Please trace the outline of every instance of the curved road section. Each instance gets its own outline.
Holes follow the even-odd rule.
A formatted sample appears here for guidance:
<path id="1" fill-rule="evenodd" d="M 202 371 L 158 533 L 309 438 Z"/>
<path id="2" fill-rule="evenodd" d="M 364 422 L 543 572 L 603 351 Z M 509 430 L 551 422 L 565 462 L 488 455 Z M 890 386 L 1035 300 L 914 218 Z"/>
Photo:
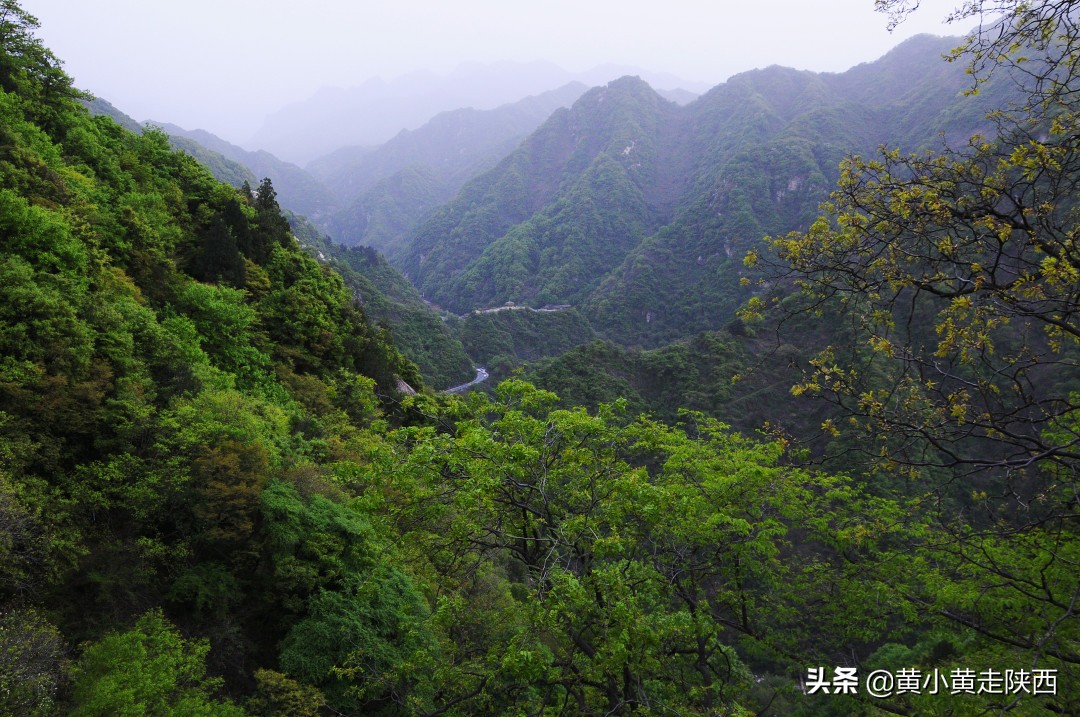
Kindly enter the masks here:
<path id="1" fill-rule="evenodd" d="M 444 390 L 443 393 L 450 394 L 454 394 L 464 392 L 472 387 L 481 383 L 489 378 L 489 374 L 484 367 L 475 367 L 476 373 L 476 377 L 471 381 L 467 383 Z"/>

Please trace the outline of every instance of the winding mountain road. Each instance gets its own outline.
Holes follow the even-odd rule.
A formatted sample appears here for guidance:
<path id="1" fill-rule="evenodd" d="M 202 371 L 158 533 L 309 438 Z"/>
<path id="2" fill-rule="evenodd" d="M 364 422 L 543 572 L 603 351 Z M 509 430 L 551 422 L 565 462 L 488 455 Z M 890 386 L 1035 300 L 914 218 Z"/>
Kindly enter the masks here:
<path id="1" fill-rule="evenodd" d="M 450 394 L 460 393 L 472 387 L 481 383 L 489 378 L 489 374 L 484 367 L 475 367 L 476 373 L 476 377 L 471 381 L 467 383 L 444 390 L 443 393 Z"/>

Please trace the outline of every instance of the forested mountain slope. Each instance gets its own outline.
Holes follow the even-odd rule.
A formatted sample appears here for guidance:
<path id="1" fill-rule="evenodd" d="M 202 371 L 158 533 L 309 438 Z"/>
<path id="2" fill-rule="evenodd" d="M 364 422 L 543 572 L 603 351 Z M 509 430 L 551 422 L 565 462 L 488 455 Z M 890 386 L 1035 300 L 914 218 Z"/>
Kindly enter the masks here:
<path id="1" fill-rule="evenodd" d="M 302 247 L 324 263 L 340 260 L 336 266 L 356 300 L 364 306 L 373 321 L 394 323 L 395 343 L 410 360 L 416 362 L 426 381 L 439 388 L 462 383 L 471 373 L 471 366 L 459 342 L 451 337 L 436 313 L 422 302 L 415 290 L 400 273 L 388 265 L 382 257 L 368 250 L 360 254 L 351 254 L 328 238 L 305 217 L 296 213 L 292 206 L 312 206 L 301 198 L 312 195 L 321 207 L 328 193 L 317 185 L 299 168 L 277 160 L 267 153 L 251 153 L 229 144 L 205 132 L 188 132 L 167 124 L 169 145 L 186 153 L 203 165 L 219 180 L 238 188 L 258 184 L 251 169 L 240 162 L 249 162 L 277 177 L 284 177 L 292 193 L 289 197 L 278 195 L 274 184 L 275 195 L 288 207 L 283 210 Z M 147 129 L 102 99 L 94 99 L 86 102 L 91 114 L 108 116 L 132 131 L 140 133 Z M 216 147 L 238 158 L 237 162 L 210 148 Z"/>
<path id="2" fill-rule="evenodd" d="M 235 678 L 262 649 L 274 653 L 298 610 L 254 597 L 267 577 L 256 547 L 267 529 L 260 495 L 283 476 L 306 470 L 315 482 L 341 448 L 327 445 L 328 426 L 346 422 L 355 430 L 399 411 L 401 380 L 421 387 L 419 373 L 390 345 L 385 331 L 369 323 L 340 278 L 304 254 L 289 230 L 269 181 L 249 195 L 216 181 L 192 157 L 172 150 L 162 132 L 132 133 L 105 117 L 90 117 L 54 57 L 33 38 L 34 19 L 12 3 L 4 3 L 0 26 L 0 374 L 0 641 L 0 712 L 7 714 L 110 714 L 156 710 L 159 685 L 125 670 L 153 669 L 152 660 L 190 660 L 172 696 L 192 709 L 239 715 L 239 709 L 208 696 L 221 681 L 206 675 L 205 648 L 186 641 L 154 611 L 126 639 L 158 640 L 161 652 L 132 661 L 118 636 L 87 649 L 74 686 L 60 707 L 54 699 L 76 645 L 131 626 L 132 616 L 166 606 L 174 619 L 221 646 L 213 672 Z M 110 678 L 127 688 L 127 698 L 107 691 Z"/>
<path id="3" fill-rule="evenodd" d="M 339 243 L 371 245 L 383 252 L 395 251 L 427 212 L 453 197 L 465 182 L 488 169 L 508 154 L 558 107 L 570 106 L 587 88 L 579 83 L 571 83 L 563 87 L 490 110 L 460 109 L 441 113 L 416 130 L 404 130 L 384 144 L 373 148 L 345 148 L 309 164 L 308 169 L 338 192 L 344 207 L 321 224 Z"/>
<path id="4" fill-rule="evenodd" d="M 246 182 L 251 186 L 258 185 L 258 179 L 248 166 L 231 159 L 191 138 L 180 134 L 169 134 L 169 143 L 174 148 L 186 152 L 208 168 L 213 176 L 219 180 L 238 188 Z M 142 133 L 146 127 L 129 116 L 104 99 L 95 97 L 83 99 L 92 116 L 104 115 L 112 119 L 118 124 L 136 133 Z"/>
<path id="5" fill-rule="evenodd" d="M 323 221 L 337 209 L 336 192 L 296 164 L 281 160 L 266 150 L 250 151 L 228 142 L 204 130 L 187 130 L 167 122 L 149 122 L 148 124 L 158 126 L 172 137 L 189 140 L 247 168 L 259 179 L 270 177 L 274 185 L 282 205 L 316 223 Z M 197 152 L 185 145 L 179 145 L 182 149 L 198 156 Z"/>
<path id="6" fill-rule="evenodd" d="M 623 78 L 606 87 L 589 90 L 570 110 L 559 110 L 495 169 L 469 183 L 454 201 L 431 216 L 418 230 L 410 245 L 396 255 L 397 261 L 428 298 L 459 313 L 512 300 L 534 300 L 540 303 L 584 297 L 605 270 L 658 226 L 663 209 L 656 202 L 664 175 L 660 172 L 662 147 L 656 136 L 676 114 L 678 106 L 663 99 L 637 78 Z"/>
<path id="7" fill-rule="evenodd" d="M 417 365 L 427 385 L 440 390 L 467 382 L 474 375 L 472 362 L 477 357 L 472 353 L 467 354 L 461 342 L 447 326 L 446 319 L 423 301 L 414 286 L 380 254 L 371 247 L 349 247 L 334 243 L 314 227 L 301 220 L 292 224 L 302 245 L 322 262 L 327 264 L 337 271 L 369 317 L 385 329 L 404 356 Z"/>
<path id="8" fill-rule="evenodd" d="M 840 74 L 818 74 L 774 67 L 741 74 L 682 108 L 664 101 L 643 82 L 627 78 L 589 92 L 568 111 L 556 114 L 498 168 L 468 184 L 457 198 L 433 214 L 391 259 L 415 281 L 427 298 L 458 312 L 512 301 L 526 304 L 570 303 L 580 307 L 599 333 L 624 343 L 657 345 L 701 331 L 722 328 L 749 294 L 740 289 L 743 255 L 764 236 L 808 226 L 838 177 L 838 163 L 847 152 L 872 153 L 882 142 L 905 142 L 909 149 L 940 143 L 939 131 L 955 142 L 987 127 L 985 111 L 1007 88 L 990 84 L 976 99 L 961 95 L 970 82 L 962 67 L 940 59 L 959 40 L 921 36 L 904 43 L 879 60 Z"/>

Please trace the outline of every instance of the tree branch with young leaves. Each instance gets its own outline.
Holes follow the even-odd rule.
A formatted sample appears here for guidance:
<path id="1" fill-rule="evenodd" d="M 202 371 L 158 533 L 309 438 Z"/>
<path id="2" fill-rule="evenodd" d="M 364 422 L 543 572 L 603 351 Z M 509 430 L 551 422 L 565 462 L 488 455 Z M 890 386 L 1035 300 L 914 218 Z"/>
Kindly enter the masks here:
<path id="1" fill-rule="evenodd" d="M 1080 463 L 1080 436 L 1074 431 L 1080 406 L 1080 244 L 1077 201 L 1080 176 L 1080 115 L 1072 105 L 1075 29 L 1071 3 L 1046 3 L 1037 8 L 1015 5 L 1012 26 L 1007 20 L 969 38 L 955 56 L 971 56 L 977 77 L 995 53 L 1011 49 L 1013 60 L 998 59 L 998 68 L 1029 89 L 1026 101 L 994 113 L 998 137 L 973 136 L 966 147 L 910 156 L 885 148 L 876 159 L 853 157 L 844 161 L 840 182 L 821 218 L 809 230 L 771 239 L 774 258 L 751 254 L 747 263 L 772 263 L 769 279 L 789 279 L 816 308 L 827 304 L 848 317 L 860 339 L 855 345 L 830 347 L 813 361 L 813 370 L 796 390 L 826 396 L 844 407 L 861 427 L 892 440 L 893 450 L 871 449 L 880 457 L 918 467 L 930 465 L 976 471 L 993 468 L 1010 474 L 1048 463 L 1073 472 Z M 1019 43 L 1041 58 L 1037 63 L 1017 56 Z M 878 5 L 897 14 L 912 4 L 885 2 Z M 956 17 L 969 18 L 977 5 L 969 2 Z M 760 297 L 748 307 L 751 315 L 766 305 Z M 1026 74 L 1015 71 L 1035 64 L 1042 69 Z"/>
<path id="2" fill-rule="evenodd" d="M 794 393 L 831 400 L 843 418 L 827 422 L 826 431 L 865 453 L 881 478 L 873 484 L 883 493 L 916 499 L 922 528 L 882 552 L 850 550 L 844 555 L 892 590 L 894 598 L 924 619 L 937 620 L 974 638 L 969 657 L 1057 669 L 1066 685 L 1048 707 L 1063 714 L 1076 711 L 1080 639 L 1077 519 L 1080 513 L 1080 118 L 1076 89 L 1080 41 L 1077 2 L 971 2 L 963 3 L 950 17 L 975 27 L 947 60 L 967 63 L 974 92 L 1008 98 L 992 116 L 993 136 L 973 135 L 964 146 L 911 154 L 885 146 L 875 158 L 849 157 L 823 215 L 808 230 L 768 239 L 769 249 L 750 253 L 745 262 L 763 272 L 762 290 L 745 309 L 746 317 L 772 316 L 780 325 L 801 312 L 818 313 L 837 327 L 832 344 L 815 355 Z M 919 6 L 911 0 L 878 0 L 893 25 Z M 885 568 L 902 555 L 906 570 L 892 574 Z M 1003 704 L 1000 711 L 1014 713 L 1017 704 Z"/>

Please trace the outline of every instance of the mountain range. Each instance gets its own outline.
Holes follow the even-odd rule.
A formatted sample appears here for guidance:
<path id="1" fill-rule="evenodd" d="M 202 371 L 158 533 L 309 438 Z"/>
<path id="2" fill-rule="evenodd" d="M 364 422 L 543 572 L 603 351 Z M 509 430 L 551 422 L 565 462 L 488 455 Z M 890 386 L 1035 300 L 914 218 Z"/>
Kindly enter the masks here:
<path id="1" fill-rule="evenodd" d="M 808 227 L 837 180 L 841 158 L 850 153 L 871 153 L 884 142 L 912 151 L 946 142 L 956 145 L 988 127 L 985 112 L 1008 92 L 1008 83 L 989 84 L 976 98 L 964 95 L 969 79 L 961 68 L 940 60 L 957 39 L 919 35 L 877 60 L 838 74 L 805 72 L 775 66 L 738 75 L 683 107 L 667 101 L 640 78 L 625 77 L 585 93 L 571 108 L 557 111 L 498 166 L 468 182 L 454 199 L 431 214 L 390 257 L 431 301 L 456 313 L 505 304 L 571 304 L 580 308 L 599 334 L 624 344 L 654 346 L 726 325 L 749 291 L 740 287 L 743 256 L 764 237 Z"/>
<path id="2" fill-rule="evenodd" d="M 905 149 L 962 143 L 972 134 L 990 129 L 984 115 L 1008 89 L 992 83 L 975 97 L 964 95 L 970 81 L 960 68 L 941 61 L 956 39 L 919 35 L 876 60 L 842 73 L 814 73 L 775 66 L 743 73 L 684 104 L 671 101 L 640 77 L 626 76 L 592 90 L 577 82 L 486 110 L 466 108 L 443 111 L 417 129 L 404 129 L 378 147 L 345 146 L 300 168 L 265 151 L 250 152 L 205 132 L 161 124 L 175 142 L 232 184 L 271 176 L 283 206 L 310 218 L 332 243 L 373 246 L 408 276 L 426 300 L 458 315 L 511 303 L 538 307 L 548 304 L 572 305 L 591 330 L 570 333 L 585 340 L 598 336 L 626 345 L 654 347 L 726 326 L 748 294 L 742 257 L 764 237 L 809 226 L 837 180 L 839 162 L 848 153 L 870 153 L 886 141 Z M 512 322 L 518 329 L 541 318 L 522 314 Z M 378 282 L 387 287 L 387 267 L 378 268 Z M 513 351 L 499 363 L 528 358 Z M 415 297 L 411 311 L 424 311 Z"/>
<path id="3" fill-rule="evenodd" d="M 416 130 L 404 130 L 377 148 L 346 147 L 307 164 L 308 171 L 333 191 L 342 208 L 320 225 L 337 240 L 348 245 L 364 244 L 385 250 L 412 230 L 417 220 L 428 210 L 452 198 L 466 181 L 492 167 L 546 120 L 555 109 L 569 106 L 588 89 L 583 83 L 573 82 L 561 87 L 488 110 L 461 108 L 440 113 Z"/>
<path id="4" fill-rule="evenodd" d="M 373 146 L 386 142 L 403 129 L 417 129 L 439 112 L 449 109 L 468 107 L 480 110 L 490 109 L 575 82 L 593 86 L 627 74 L 640 74 L 642 69 L 607 64 L 584 72 L 570 72 L 549 62 L 464 63 L 446 75 L 425 71 L 418 71 L 389 80 L 376 77 L 351 88 L 324 87 L 305 101 L 293 103 L 268 116 L 247 144 L 264 149 L 290 161 L 304 163 L 345 146 Z M 695 91 L 703 91 L 707 86 L 665 74 L 645 74 L 657 86 L 674 92 L 684 100 Z"/>

